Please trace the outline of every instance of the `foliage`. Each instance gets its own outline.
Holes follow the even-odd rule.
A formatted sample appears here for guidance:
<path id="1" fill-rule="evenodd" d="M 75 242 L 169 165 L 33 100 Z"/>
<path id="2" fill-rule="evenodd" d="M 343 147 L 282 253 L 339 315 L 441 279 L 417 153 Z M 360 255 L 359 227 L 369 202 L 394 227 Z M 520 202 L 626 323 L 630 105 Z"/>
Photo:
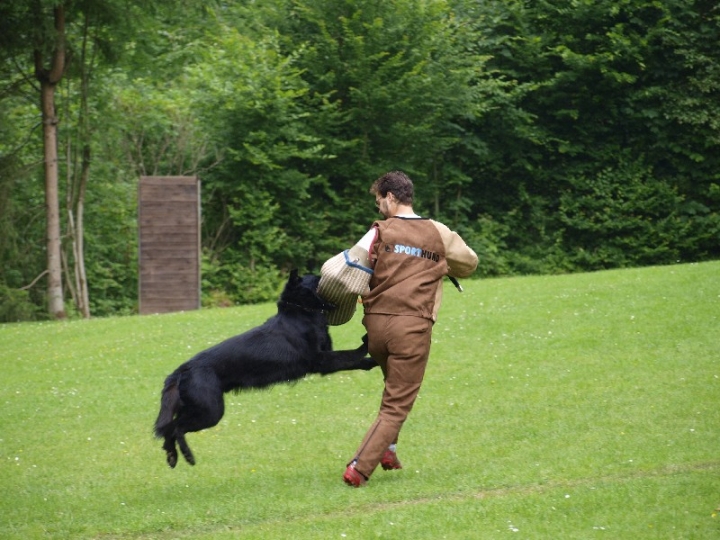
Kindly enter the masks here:
<path id="1" fill-rule="evenodd" d="M 610 169 L 600 172 L 597 177 L 591 179 L 582 177 L 572 181 L 572 188 L 561 196 L 559 212 L 564 226 L 564 248 L 575 265 L 586 268 L 597 269 L 615 266 L 638 266 L 661 263 L 669 264 L 679 260 L 681 253 L 677 240 L 686 236 L 689 223 L 681 217 L 682 198 L 674 187 L 656 179 L 650 170 L 642 170 L 643 165 L 631 162 L 626 164 L 620 163 L 619 169 Z"/>
<path id="2" fill-rule="evenodd" d="M 330 2 L 323 0 L 295 2 L 286 27 L 280 27 L 289 51 L 305 43 L 299 62 L 311 91 L 309 98 L 333 106 L 336 114 L 332 116 L 312 114 L 310 120 L 321 120 L 315 127 L 335 159 L 319 163 L 318 173 L 329 180 L 329 186 L 338 197 L 331 201 L 339 216 L 331 224 L 331 234 L 347 234 L 346 220 L 368 226 L 367 190 L 373 179 L 386 170 L 401 168 L 408 171 L 418 182 L 417 205 L 424 213 L 439 216 L 444 200 L 443 185 L 453 195 L 469 178 L 445 159 L 450 149 L 462 142 L 464 131 L 458 120 L 473 116 L 483 95 L 478 79 L 482 69 L 482 57 L 463 54 L 458 22 L 443 2 L 402 1 L 391 4 L 358 2 Z"/>
<path id="3" fill-rule="evenodd" d="M 572 198 L 578 177 L 591 184 L 607 170 L 622 170 L 629 158 L 637 167 L 651 171 L 656 180 L 678 189 L 676 203 L 704 206 L 712 216 L 709 220 L 684 216 L 685 226 L 675 228 L 673 242 L 688 258 L 706 257 L 717 250 L 688 239 L 714 236 L 717 208 L 709 205 L 708 193 L 719 166 L 716 140 L 717 106 L 717 76 L 706 39 L 720 34 L 717 9 L 703 2 L 587 1 L 574 2 L 572 9 L 561 2 L 530 4 L 523 2 L 460 3 L 490 32 L 477 44 L 480 52 L 493 55 L 488 66 L 499 79 L 514 78 L 507 105 L 478 124 L 484 128 L 503 126 L 490 146 L 489 159 L 479 163 L 478 177 L 485 179 L 476 199 L 490 202 L 494 214 L 505 208 L 505 220 L 516 234 L 508 240 L 510 251 L 533 254 L 541 246 L 549 253 L 554 252 L 559 236 L 569 234 L 558 206 L 561 194 Z M 626 261 L 620 250 L 608 247 L 607 265 L 624 265 Z M 561 267 L 592 268 L 594 263 L 571 256 Z M 612 193 L 622 193 L 627 177 L 616 174 Z M 644 261 L 662 262 L 668 260 L 666 252 L 654 259 L 649 252 Z M 612 229 L 602 230 L 601 238 L 612 237 Z M 692 243 L 696 252 L 691 255 L 686 248 Z M 701 111 L 696 107 L 701 101 L 708 105 Z M 569 242 L 582 244 L 583 236 Z M 669 212 L 683 213 L 677 206 Z M 658 219 L 671 219 L 667 212 Z"/>
<path id="4" fill-rule="evenodd" d="M 201 51 L 206 61 L 187 70 L 196 98 L 194 106 L 206 125 L 214 126 L 211 135 L 214 144 L 223 148 L 222 161 L 203 175 L 203 205 L 205 232 L 206 265 L 211 265 L 212 281 L 225 274 L 227 280 L 219 285 L 238 302 L 270 300 L 280 281 L 277 269 L 286 270 L 290 267 L 306 267 L 315 247 L 320 244 L 325 229 L 321 202 L 312 194 L 323 189 L 321 180 L 306 173 L 304 164 L 326 159 L 323 146 L 306 126 L 307 115 L 299 103 L 306 90 L 294 58 L 282 56 L 272 35 L 256 42 L 229 28 L 220 28 L 216 46 Z"/>
<path id="5" fill-rule="evenodd" d="M 118 175 L 117 182 L 97 186 L 88 200 L 88 214 L 86 219 L 88 231 L 86 236 L 90 295 L 92 313 L 98 316 L 105 316 L 113 314 L 128 314 L 137 312 L 138 285 L 137 274 L 138 263 L 137 232 L 137 217 L 134 209 L 138 203 L 134 181 L 124 180 Z"/>
<path id="6" fill-rule="evenodd" d="M 42 318 L 37 305 L 32 302 L 27 291 L 8 287 L 0 283 L 0 323 L 26 321 L 34 320 Z"/>
<path id="7" fill-rule="evenodd" d="M 279 292 L 278 284 L 284 277 L 272 266 L 259 265 L 252 269 L 243 264 L 244 260 L 235 260 L 230 257 L 223 258 L 222 264 L 212 260 L 211 256 L 205 255 L 202 262 L 202 304 L 206 307 L 225 307 L 237 304 L 250 304 L 269 301 L 271 299 L 276 298 Z M 235 252 L 227 254 L 233 256 Z"/>
<path id="8" fill-rule="evenodd" d="M 468 245 L 478 254 L 479 264 L 476 273 L 483 277 L 508 275 L 510 268 L 506 240 L 509 235 L 508 227 L 498 222 L 488 215 L 482 215 L 477 218 L 477 223 L 464 238 Z"/>
<path id="9" fill-rule="evenodd" d="M 87 0 L 67 3 L 67 43 L 71 61 L 56 94 L 59 115 L 60 199 L 77 209 L 77 180 L 90 156 L 85 210 L 85 255 L 91 311 L 95 315 L 132 312 L 137 304 L 136 187 L 140 174 L 197 174 L 202 182 L 204 296 L 207 304 L 270 301 L 289 268 L 317 271 L 325 259 L 357 240 L 376 217 L 367 187 L 385 170 L 404 169 L 416 180 L 416 210 L 451 225 L 481 254 L 480 276 L 549 273 L 712 259 L 720 257 L 720 75 L 715 44 L 720 40 L 720 9 L 710 0 L 594 0 L 527 2 L 520 0 L 402 0 L 393 3 L 317 0 L 212 3 L 164 1 L 152 3 Z M 33 37 L 48 26 L 48 21 L 29 16 L 58 2 L 24 0 L 0 5 L 0 286 L 27 291 L 27 300 L 42 309 L 46 304 L 44 250 L 41 130 L 31 54 Z M 72 230 L 67 211 L 61 213 L 66 268 L 73 268 Z"/>
<path id="10" fill-rule="evenodd" d="M 8 303 L 7 310 L 13 313 L 8 320 L 16 320 L 16 315 L 22 320 L 33 320 L 40 318 L 41 308 L 45 307 L 45 296 L 42 286 L 33 285 L 44 272 L 42 253 L 35 252 L 30 246 L 41 246 L 44 238 L 43 215 L 43 201 L 40 181 L 36 181 L 31 168 L 22 168 L 22 161 L 19 155 L 25 149 L 21 148 L 0 159 L 0 260 L 6 262 L 0 265 L 0 286 L 4 291 L 3 304 Z M 33 309 L 22 309 L 18 311 L 15 303 L 20 300 L 32 303 Z"/>

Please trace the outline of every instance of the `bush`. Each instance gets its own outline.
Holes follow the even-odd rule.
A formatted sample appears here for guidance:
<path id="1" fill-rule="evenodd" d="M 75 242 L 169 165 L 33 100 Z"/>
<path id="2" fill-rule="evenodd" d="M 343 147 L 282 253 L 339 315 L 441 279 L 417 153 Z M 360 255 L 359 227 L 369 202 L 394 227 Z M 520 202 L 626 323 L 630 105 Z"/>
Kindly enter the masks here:
<path id="1" fill-rule="evenodd" d="M 494 220 L 489 216 L 480 214 L 474 228 L 463 235 L 468 245 L 477 253 L 479 260 L 477 275 L 483 277 L 507 275 L 509 271 L 507 256 L 507 245 L 505 239 L 508 233 L 508 227 Z"/>
<path id="2" fill-rule="evenodd" d="M 563 228 L 563 248 L 574 265 L 583 270 L 595 270 L 607 268 L 675 263 L 680 258 L 680 248 L 689 232 L 689 222 L 678 213 L 684 199 L 674 187 L 653 177 L 652 169 L 639 161 L 633 162 L 621 162 L 615 167 L 608 167 L 593 177 L 581 176 L 571 179 L 572 189 L 563 193 L 560 199 L 559 216 Z"/>
<path id="3" fill-rule="evenodd" d="M 281 271 L 269 265 L 257 265 L 253 268 L 225 261 L 211 260 L 205 254 L 202 264 L 202 289 L 203 293 L 202 304 L 206 307 L 212 307 L 227 306 L 233 304 L 249 304 L 272 301 L 276 300 L 284 279 Z"/>
<path id="4" fill-rule="evenodd" d="M 38 320 L 41 316 L 41 312 L 38 306 L 31 301 L 28 291 L 10 288 L 0 283 L 0 323 L 28 321 Z"/>

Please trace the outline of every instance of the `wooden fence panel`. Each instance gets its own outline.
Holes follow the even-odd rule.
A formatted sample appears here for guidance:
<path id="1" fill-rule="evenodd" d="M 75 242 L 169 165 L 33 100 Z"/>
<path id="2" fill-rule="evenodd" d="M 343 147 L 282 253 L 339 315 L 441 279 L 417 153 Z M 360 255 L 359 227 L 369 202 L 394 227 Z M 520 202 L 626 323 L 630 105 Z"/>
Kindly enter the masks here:
<path id="1" fill-rule="evenodd" d="M 139 310 L 140 314 L 161 313 L 198 309 L 201 302 L 200 273 L 200 183 L 197 177 L 168 176 L 164 177 L 145 176 L 140 178 L 138 202 L 139 258 Z"/>

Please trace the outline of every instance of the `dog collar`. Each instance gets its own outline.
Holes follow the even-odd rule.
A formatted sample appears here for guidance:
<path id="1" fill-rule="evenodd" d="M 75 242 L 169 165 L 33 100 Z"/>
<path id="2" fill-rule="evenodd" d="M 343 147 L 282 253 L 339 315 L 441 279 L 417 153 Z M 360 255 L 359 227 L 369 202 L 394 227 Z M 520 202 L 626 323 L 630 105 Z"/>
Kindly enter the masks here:
<path id="1" fill-rule="evenodd" d="M 320 313 L 327 313 L 331 310 L 325 309 L 319 309 L 321 308 L 316 309 L 285 301 L 278 302 L 278 306 L 294 307 L 307 312 Z"/>

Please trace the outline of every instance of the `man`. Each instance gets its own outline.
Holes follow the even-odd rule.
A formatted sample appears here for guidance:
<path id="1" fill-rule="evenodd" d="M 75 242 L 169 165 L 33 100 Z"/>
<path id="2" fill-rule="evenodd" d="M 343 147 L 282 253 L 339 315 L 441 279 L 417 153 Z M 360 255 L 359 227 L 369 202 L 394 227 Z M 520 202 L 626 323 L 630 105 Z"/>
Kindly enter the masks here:
<path id="1" fill-rule="evenodd" d="M 432 329 L 440 306 L 442 291 L 442 278 L 446 275 L 460 278 L 470 276 L 477 268 L 478 258 L 474 251 L 467 246 L 460 236 L 441 223 L 418 216 L 412 208 L 414 187 L 410 178 L 400 170 L 385 174 L 375 181 L 369 193 L 374 194 L 378 210 L 386 219 L 375 223 L 357 245 L 368 251 L 373 272 L 369 290 L 363 297 L 364 314 L 363 323 L 367 331 L 369 352 L 382 369 L 385 381 L 380 410 L 343 475 L 343 480 L 350 486 L 359 487 L 365 484 L 379 464 L 386 470 L 403 468 L 396 454 L 398 435 L 417 397 L 423 378 L 430 350 Z"/>

